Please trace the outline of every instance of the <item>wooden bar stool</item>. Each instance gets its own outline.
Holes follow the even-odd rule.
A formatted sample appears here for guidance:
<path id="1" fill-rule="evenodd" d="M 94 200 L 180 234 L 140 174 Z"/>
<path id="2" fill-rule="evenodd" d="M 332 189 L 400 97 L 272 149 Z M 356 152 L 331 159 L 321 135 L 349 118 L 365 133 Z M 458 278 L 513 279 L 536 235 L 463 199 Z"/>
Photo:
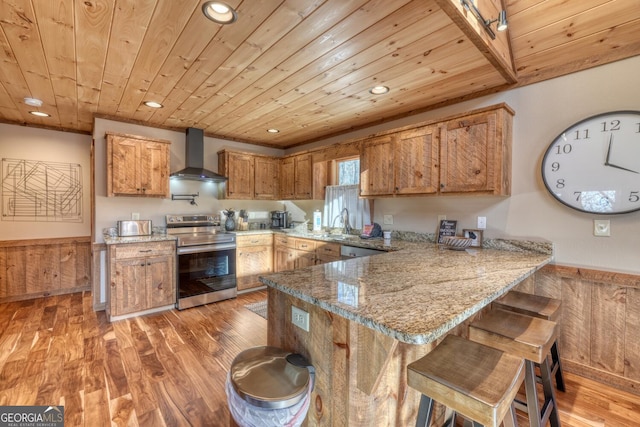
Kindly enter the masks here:
<path id="1" fill-rule="evenodd" d="M 493 302 L 493 307 L 543 319 L 558 322 L 561 312 L 561 300 L 514 291 L 510 291 L 505 296 Z M 552 363 L 550 368 L 553 376 L 555 376 L 557 390 L 564 392 L 565 387 L 558 345 L 558 340 L 555 340 L 551 348 L 551 353 Z"/>
<path id="2" fill-rule="evenodd" d="M 420 359 L 408 365 L 407 375 L 408 385 L 422 393 L 416 426 L 427 427 L 431 420 L 434 400 L 455 411 L 451 420 L 451 425 L 455 425 L 455 417 L 456 413 L 473 421 L 474 426 L 499 426 L 503 420 L 505 427 L 517 426 L 513 401 L 524 379 L 524 358 L 511 355 L 499 350 L 467 340 L 458 336 L 448 335 L 433 351 Z"/>
<path id="3" fill-rule="evenodd" d="M 560 422 L 551 373 L 547 356 L 558 335 L 558 327 L 555 322 L 501 310 L 491 310 L 482 319 L 472 322 L 469 327 L 469 338 L 476 342 L 490 346 L 508 353 L 525 359 L 525 378 L 526 406 L 520 407 L 528 413 L 531 427 L 544 427 L 549 420 L 552 427 L 560 427 Z M 539 365 L 544 398 L 542 406 L 538 402 L 535 368 L 535 364 Z"/>

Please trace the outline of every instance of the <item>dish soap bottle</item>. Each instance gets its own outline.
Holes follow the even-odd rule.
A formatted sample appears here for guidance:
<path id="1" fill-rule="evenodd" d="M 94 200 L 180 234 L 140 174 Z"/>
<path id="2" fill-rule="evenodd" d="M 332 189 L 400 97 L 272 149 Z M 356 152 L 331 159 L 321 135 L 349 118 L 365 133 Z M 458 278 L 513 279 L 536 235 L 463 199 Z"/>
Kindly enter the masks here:
<path id="1" fill-rule="evenodd" d="M 319 210 L 315 210 L 313 214 L 313 231 L 315 232 L 319 232 L 321 231 L 322 223 L 322 214 Z"/>

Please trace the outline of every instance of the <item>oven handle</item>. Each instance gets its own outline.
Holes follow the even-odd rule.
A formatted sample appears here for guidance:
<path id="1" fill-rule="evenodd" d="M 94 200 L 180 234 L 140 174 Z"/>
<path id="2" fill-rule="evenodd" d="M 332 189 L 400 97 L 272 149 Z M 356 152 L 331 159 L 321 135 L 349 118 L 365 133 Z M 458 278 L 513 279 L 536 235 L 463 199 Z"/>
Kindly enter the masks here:
<path id="1" fill-rule="evenodd" d="M 236 249 L 236 243 L 230 243 L 228 244 L 201 245 L 199 245 L 180 247 L 177 248 L 177 254 L 188 254 L 206 252 L 214 252 L 232 249 Z"/>

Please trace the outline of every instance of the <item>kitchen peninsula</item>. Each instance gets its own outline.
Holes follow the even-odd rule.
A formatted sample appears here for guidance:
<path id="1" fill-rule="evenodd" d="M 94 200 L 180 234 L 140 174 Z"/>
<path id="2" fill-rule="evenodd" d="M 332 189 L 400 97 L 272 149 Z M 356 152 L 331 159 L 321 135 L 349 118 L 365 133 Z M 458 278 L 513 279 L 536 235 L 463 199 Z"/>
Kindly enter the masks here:
<path id="1" fill-rule="evenodd" d="M 501 247 L 512 250 L 487 249 L 460 251 L 444 250 L 433 244 L 415 244 L 398 251 L 369 257 L 357 258 L 264 276 L 259 279 L 269 287 L 268 310 L 268 344 L 306 355 L 316 369 L 316 383 L 307 420 L 307 426 L 337 426 L 414 425 L 420 394 L 406 385 L 406 365 L 431 351 L 442 337 L 449 333 L 466 336 L 466 324 L 494 300 L 552 260 L 552 245 L 547 243 L 502 241 Z M 291 321 L 291 305 L 309 313 L 308 332 L 293 325 Z"/>

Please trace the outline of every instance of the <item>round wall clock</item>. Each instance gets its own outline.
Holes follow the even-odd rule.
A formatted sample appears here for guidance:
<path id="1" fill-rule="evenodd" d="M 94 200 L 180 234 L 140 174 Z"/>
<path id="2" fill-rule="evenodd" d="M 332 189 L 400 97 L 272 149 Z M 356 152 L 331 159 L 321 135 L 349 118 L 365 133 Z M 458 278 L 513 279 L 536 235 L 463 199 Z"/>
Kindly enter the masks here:
<path id="1" fill-rule="evenodd" d="M 545 186 L 552 196 L 566 206 L 583 212 L 601 214 L 619 214 L 640 210 L 640 111 L 613 111 L 593 116 L 573 124 L 554 139 L 546 151 L 542 163 L 542 175 Z"/>

